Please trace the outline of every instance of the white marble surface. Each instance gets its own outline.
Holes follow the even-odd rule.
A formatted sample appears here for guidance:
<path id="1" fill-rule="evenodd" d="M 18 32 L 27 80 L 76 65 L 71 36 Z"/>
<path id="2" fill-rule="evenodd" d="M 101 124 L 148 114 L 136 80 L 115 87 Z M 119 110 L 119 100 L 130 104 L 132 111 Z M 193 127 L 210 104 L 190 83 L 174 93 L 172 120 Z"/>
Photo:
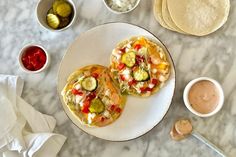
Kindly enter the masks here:
<path id="1" fill-rule="evenodd" d="M 231 8 L 229 20 L 219 31 L 205 37 L 195 37 L 178 34 L 167 30 L 161 27 L 154 19 L 152 12 L 152 4 L 151 0 L 142 0 L 138 8 L 129 14 L 121 15 L 115 15 L 109 12 L 105 7 L 102 0 L 75 0 L 78 11 L 78 18 L 72 28 L 60 33 L 52 33 L 45 30 L 37 23 L 35 15 L 35 7 L 38 0 L 0 0 L 0 73 L 19 75 L 25 79 L 25 84 L 23 97 L 38 110 L 44 113 L 52 115 L 57 119 L 57 126 L 56 131 L 68 137 L 67 141 L 60 152 L 59 157 L 93 157 L 97 156 L 106 157 L 141 157 L 172 156 L 187 157 L 191 156 L 212 157 L 218 156 L 213 151 L 195 139 L 191 137 L 180 142 L 172 141 L 169 136 L 169 131 L 173 121 L 179 117 L 189 117 L 193 122 L 195 129 L 225 151 L 229 157 L 236 157 L 236 96 L 236 37 L 236 0 L 231 0 Z M 56 80 L 58 67 L 61 59 L 66 49 L 73 40 L 81 33 L 97 25 L 108 22 L 113 22 L 118 21 L 133 23 L 141 26 L 151 31 L 165 43 L 173 57 L 176 66 L 177 74 L 177 89 L 170 110 L 162 122 L 147 134 L 137 139 L 126 142 L 110 142 L 95 138 L 83 132 L 74 125 L 67 117 L 62 109 L 56 90 Z M 199 118 L 190 113 L 183 104 L 182 95 L 183 89 L 187 82 L 192 79 L 200 76 L 209 76 L 219 81 L 222 85 L 225 92 L 225 103 L 221 111 L 215 116 L 208 118 Z M 43 73 L 32 75 L 27 74 L 20 70 L 17 61 L 17 56 L 22 46 L 31 42 L 35 42 L 44 45 L 50 54 L 52 61 L 49 69 Z"/>

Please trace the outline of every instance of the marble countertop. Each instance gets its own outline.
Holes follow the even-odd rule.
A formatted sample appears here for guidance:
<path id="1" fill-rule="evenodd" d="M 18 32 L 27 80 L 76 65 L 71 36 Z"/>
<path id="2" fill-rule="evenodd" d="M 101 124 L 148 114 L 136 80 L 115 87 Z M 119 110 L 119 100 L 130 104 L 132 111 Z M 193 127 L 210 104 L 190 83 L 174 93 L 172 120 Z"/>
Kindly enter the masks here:
<path id="1" fill-rule="evenodd" d="M 57 120 L 56 132 L 60 133 L 68 137 L 66 142 L 58 156 L 61 157 L 93 157 L 97 156 L 106 157 L 143 157 L 165 156 L 194 157 L 217 157 L 216 153 L 194 138 L 190 137 L 180 142 L 176 142 L 170 139 L 169 132 L 172 124 L 175 119 L 181 117 L 187 117 L 192 120 L 195 129 L 215 144 L 225 151 L 227 155 L 232 157 L 236 156 L 236 70 L 236 9 L 236 1 L 231 0 L 231 9 L 229 18 L 226 24 L 221 29 L 214 33 L 205 37 L 196 37 L 183 35 L 169 31 L 163 28 L 156 22 L 152 13 L 152 0 L 142 0 L 139 6 L 135 10 L 128 14 L 118 15 L 113 14 L 108 11 L 101 0 L 75 0 L 78 11 L 78 17 L 72 27 L 65 31 L 58 33 L 53 33 L 43 29 L 37 22 L 35 12 L 37 0 L 0 0 L 0 73 L 5 74 L 12 74 L 21 76 L 25 81 L 25 85 L 23 93 L 23 98 L 41 112 L 54 116 Z M 172 104 L 168 113 L 161 123 L 148 133 L 137 139 L 126 142 L 109 142 L 91 136 L 83 132 L 72 123 L 65 114 L 61 106 L 56 89 L 56 80 L 59 64 L 66 49 L 73 40 L 83 32 L 97 25 L 117 21 L 127 22 L 139 25 L 149 30 L 161 39 L 165 44 L 173 57 L 176 66 L 177 74 L 177 89 Z M 217 80 L 222 84 L 225 94 L 225 103 L 221 111 L 214 116 L 207 118 L 200 118 L 189 112 L 183 103 L 182 96 L 183 90 L 188 81 L 199 76 L 206 76 L 211 77 Z M 24 73 L 19 67 L 17 60 L 18 54 L 23 45 L 31 42 L 42 44 L 47 49 L 51 56 L 51 64 L 48 70 L 45 72 L 33 75 Z"/>

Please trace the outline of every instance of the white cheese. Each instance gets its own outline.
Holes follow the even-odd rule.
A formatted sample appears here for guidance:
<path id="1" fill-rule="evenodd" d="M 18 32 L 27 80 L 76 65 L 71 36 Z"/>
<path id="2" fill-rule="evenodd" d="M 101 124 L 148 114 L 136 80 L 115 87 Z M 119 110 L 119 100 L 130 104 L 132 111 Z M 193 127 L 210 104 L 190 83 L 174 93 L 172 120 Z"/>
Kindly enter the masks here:
<path id="1" fill-rule="evenodd" d="M 129 43 L 125 46 L 128 48 L 131 48 L 131 43 Z"/>
<path id="2" fill-rule="evenodd" d="M 147 48 L 145 47 L 143 47 L 139 49 L 138 53 L 141 55 L 146 55 L 147 51 Z"/>
<path id="3" fill-rule="evenodd" d="M 160 81 L 163 82 L 167 80 L 167 78 L 166 78 L 162 75 L 160 75 L 159 78 Z"/>
<path id="4" fill-rule="evenodd" d="M 105 110 L 103 114 L 103 115 L 108 118 L 112 115 L 108 112 L 110 111 Z"/>
<path id="5" fill-rule="evenodd" d="M 137 93 L 139 93 L 140 95 L 141 91 L 140 89 L 136 89 Z"/>
<path id="6" fill-rule="evenodd" d="M 162 53 L 159 53 L 161 59 L 163 59 L 165 55 L 161 52 Z"/>
<path id="7" fill-rule="evenodd" d="M 141 92 L 140 87 L 141 89 L 144 85 L 144 82 L 140 82 L 138 83 L 134 86 L 133 87 L 140 95 Z"/>
<path id="8" fill-rule="evenodd" d="M 156 74 L 157 73 L 157 69 L 155 68 L 153 68 L 152 71 L 153 74 Z"/>
<path id="9" fill-rule="evenodd" d="M 83 97 L 84 96 L 76 95 L 75 98 L 75 103 L 78 104 L 79 104 Z"/>
<path id="10" fill-rule="evenodd" d="M 144 86 L 144 82 L 139 82 L 136 84 L 136 88 L 142 88 Z"/>
<path id="11" fill-rule="evenodd" d="M 80 88 L 81 90 L 81 85 L 79 84 L 78 83 L 75 87 L 75 89 L 79 90 Z"/>
<path id="12" fill-rule="evenodd" d="M 127 52 L 131 49 L 128 47 L 127 47 L 125 48 L 125 52 Z"/>
<path id="13" fill-rule="evenodd" d="M 121 55 L 115 48 L 112 52 L 112 54 L 118 59 L 116 60 L 120 60 L 121 56 Z"/>
<path id="14" fill-rule="evenodd" d="M 109 89 L 108 88 L 105 92 L 106 97 L 107 96 L 110 96 L 111 93 Z"/>
<path id="15" fill-rule="evenodd" d="M 130 69 L 127 68 L 122 71 L 122 75 L 124 76 L 125 80 L 129 80 L 131 77 L 131 73 Z"/>
<path id="16" fill-rule="evenodd" d="M 88 113 L 88 124 L 91 124 L 92 123 L 92 119 L 97 115 L 94 113 Z"/>
<path id="17" fill-rule="evenodd" d="M 153 88 L 155 85 L 152 83 L 150 83 L 149 86 L 149 88 Z"/>

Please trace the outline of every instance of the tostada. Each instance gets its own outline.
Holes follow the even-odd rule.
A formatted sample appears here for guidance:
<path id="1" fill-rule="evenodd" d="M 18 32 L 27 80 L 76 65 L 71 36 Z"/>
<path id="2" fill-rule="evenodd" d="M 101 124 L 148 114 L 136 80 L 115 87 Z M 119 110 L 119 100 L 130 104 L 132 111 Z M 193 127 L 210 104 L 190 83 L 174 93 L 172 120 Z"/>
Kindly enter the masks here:
<path id="1" fill-rule="evenodd" d="M 115 121 L 121 114 L 124 108 L 126 100 L 126 97 L 122 95 L 118 87 L 114 83 L 111 78 L 109 74 L 109 69 L 103 66 L 99 65 L 91 65 L 84 67 L 77 70 L 70 75 L 67 80 L 67 83 L 61 93 L 63 97 L 64 101 L 69 108 L 71 112 L 73 112 L 83 124 L 90 126 L 95 126 L 100 127 L 105 126 Z"/>
<path id="2" fill-rule="evenodd" d="M 168 60 L 167 55 L 164 49 L 158 44 L 147 38 L 142 36 L 134 37 L 120 42 L 112 52 L 110 60 L 110 70 L 111 76 L 116 83 L 120 88 L 121 92 L 132 95 L 144 97 L 147 97 L 158 91 L 164 84 L 168 80 L 170 73 L 170 63 Z"/>

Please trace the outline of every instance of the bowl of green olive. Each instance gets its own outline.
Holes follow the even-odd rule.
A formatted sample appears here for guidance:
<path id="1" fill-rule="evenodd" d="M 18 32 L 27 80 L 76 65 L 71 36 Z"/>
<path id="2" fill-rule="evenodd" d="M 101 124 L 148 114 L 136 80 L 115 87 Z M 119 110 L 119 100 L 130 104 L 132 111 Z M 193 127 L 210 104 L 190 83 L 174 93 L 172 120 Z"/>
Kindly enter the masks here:
<path id="1" fill-rule="evenodd" d="M 62 31 L 68 28 L 72 25 L 75 20 L 76 16 L 76 8 L 74 2 L 71 0 L 39 0 L 39 1 L 36 8 L 36 13 L 38 21 L 40 25 L 48 30 L 53 31 Z"/>

